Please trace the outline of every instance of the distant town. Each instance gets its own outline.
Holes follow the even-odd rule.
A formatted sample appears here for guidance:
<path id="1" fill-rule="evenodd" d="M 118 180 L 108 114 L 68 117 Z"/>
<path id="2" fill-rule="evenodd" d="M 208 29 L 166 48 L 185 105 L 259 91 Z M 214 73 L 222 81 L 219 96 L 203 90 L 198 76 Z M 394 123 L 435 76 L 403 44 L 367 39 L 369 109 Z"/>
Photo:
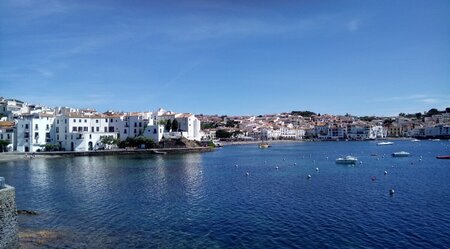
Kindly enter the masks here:
<path id="1" fill-rule="evenodd" d="M 432 109 L 428 111 L 411 114 L 402 113 L 394 117 L 386 117 L 342 115 L 321 114 L 310 111 L 295 111 L 254 116 L 196 115 L 189 113 L 178 113 L 160 108 L 150 112 L 121 112 L 109 111 L 100 113 L 92 109 L 79 109 L 71 107 L 58 107 L 52 108 L 41 105 L 30 104 L 20 100 L 0 97 L 0 152 L 81 151 L 104 150 L 115 148 L 139 147 L 150 148 L 166 140 L 183 139 L 194 141 L 198 143 L 217 145 L 221 142 L 242 142 L 284 140 L 370 140 L 391 138 L 446 139 L 450 138 L 450 107 L 444 110 Z"/>

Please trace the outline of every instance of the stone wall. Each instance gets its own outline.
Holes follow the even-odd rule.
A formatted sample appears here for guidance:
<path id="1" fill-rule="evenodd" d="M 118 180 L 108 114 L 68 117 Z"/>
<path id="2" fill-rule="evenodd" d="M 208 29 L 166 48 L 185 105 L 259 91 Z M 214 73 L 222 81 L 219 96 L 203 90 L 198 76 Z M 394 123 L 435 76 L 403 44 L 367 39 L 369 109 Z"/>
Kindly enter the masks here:
<path id="1" fill-rule="evenodd" d="M 19 248 L 18 231 L 18 227 L 16 213 L 15 194 L 15 190 L 13 187 L 6 185 L 6 187 L 0 190 L 0 249 L 14 249 Z"/>

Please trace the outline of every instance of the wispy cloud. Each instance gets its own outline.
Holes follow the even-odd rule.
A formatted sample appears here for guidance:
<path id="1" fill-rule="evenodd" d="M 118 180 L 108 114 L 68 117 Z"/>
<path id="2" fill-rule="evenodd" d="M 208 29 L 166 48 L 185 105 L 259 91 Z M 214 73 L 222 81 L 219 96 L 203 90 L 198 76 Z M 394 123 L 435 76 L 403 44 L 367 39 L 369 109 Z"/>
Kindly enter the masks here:
<path id="1" fill-rule="evenodd" d="M 430 94 L 411 94 L 413 95 L 397 96 L 390 97 L 371 99 L 373 100 L 369 102 L 406 102 L 404 101 L 412 102 L 428 104 L 438 104 L 442 103 L 444 104 L 450 102 L 450 97 L 445 95 L 434 94 L 428 95 Z"/>
<path id="2" fill-rule="evenodd" d="M 359 30 L 361 25 L 361 23 L 359 19 L 352 19 L 354 20 L 350 20 L 347 24 L 347 27 L 348 31 L 353 32 L 355 32 Z"/>

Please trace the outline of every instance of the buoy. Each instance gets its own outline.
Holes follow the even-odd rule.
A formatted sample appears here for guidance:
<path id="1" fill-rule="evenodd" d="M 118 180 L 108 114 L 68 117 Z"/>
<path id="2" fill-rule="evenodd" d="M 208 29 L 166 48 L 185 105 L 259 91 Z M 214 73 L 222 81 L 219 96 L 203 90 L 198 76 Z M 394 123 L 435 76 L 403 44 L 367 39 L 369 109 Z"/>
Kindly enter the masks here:
<path id="1" fill-rule="evenodd" d="M 294 163 L 294 165 L 297 165 L 297 163 Z"/>
<path id="2" fill-rule="evenodd" d="M 319 168 L 317 166 L 316 171 L 319 171 Z"/>
<path id="3" fill-rule="evenodd" d="M 309 175 L 308 174 L 307 179 L 311 179 L 311 175 Z"/>
<path id="4" fill-rule="evenodd" d="M 360 160 L 360 164 L 363 164 L 362 160 L 361 162 Z"/>
<path id="5" fill-rule="evenodd" d="M 392 195 L 396 192 L 395 191 L 393 188 L 389 190 L 389 194 Z"/>
<path id="6" fill-rule="evenodd" d="M 275 167 L 278 171 L 279 167 L 278 166 Z"/>
<path id="7" fill-rule="evenodd" d="M 384 171 L 384 175 L 387 175 L 388 172 L 386 171 Z"/>
<path id="8" fill-rule="evenodd" d="M 249 172 L 246 172 L 246 176 L 249 176 Z"/>
<path id="9" fill-rule="evenodd" d="M 238 164 L 236 164 L 235 167 L 238 167 Z"/>

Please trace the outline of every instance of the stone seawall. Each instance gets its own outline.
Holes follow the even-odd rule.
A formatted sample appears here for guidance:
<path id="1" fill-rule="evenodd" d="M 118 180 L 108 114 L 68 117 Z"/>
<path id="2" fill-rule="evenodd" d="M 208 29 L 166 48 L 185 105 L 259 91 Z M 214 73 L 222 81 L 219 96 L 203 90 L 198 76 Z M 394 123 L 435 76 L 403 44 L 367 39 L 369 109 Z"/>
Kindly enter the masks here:
<path id="1" fill-rule="evenodd" d="M 19 248 L 18 231 L 18 227 L 16 213 L 15 194 L 15 190 L 13 187 L 6 185 L 6 187 L 0 190 L 0 249 L 15 249 Z"/>

